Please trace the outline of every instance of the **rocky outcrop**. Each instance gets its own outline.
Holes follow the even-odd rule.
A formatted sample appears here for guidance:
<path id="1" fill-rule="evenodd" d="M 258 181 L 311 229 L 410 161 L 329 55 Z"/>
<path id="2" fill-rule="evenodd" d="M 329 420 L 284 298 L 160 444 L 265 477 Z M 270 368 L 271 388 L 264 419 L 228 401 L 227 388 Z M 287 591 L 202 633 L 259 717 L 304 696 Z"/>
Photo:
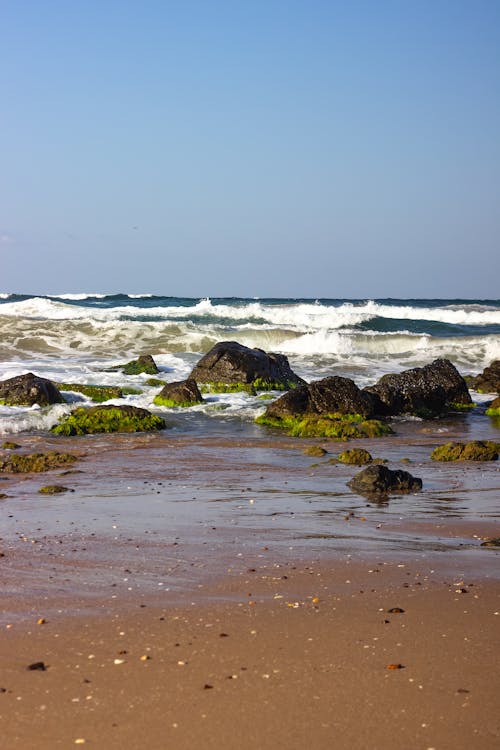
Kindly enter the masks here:
<path id="1" fill-rule="evenodd" d="M 413 476 L 409 473 L 402 470 L 391 470 L 383 465 L 370 465 L 355 476 L 347 484 L 354 491 L 363 495 L 401 493 L 415 492 L 422 489 L 422 480 Z"/>
<path id="2" fill-rule="evenodd" d="M 154 399 L 154 403 L 161 406 L 174 407 L 178 406 L 187 407 L 203 402 L 203 398 L 195 380 L 189 378 L 188 380 L 173 382 L 165 385 L 161 391 Z"/>
<path id="3" fill-rule="evenodd" d="M 139 356 L 137 359 L 124 364 L 116 365 L 105 370 L 111 372 L 121 370 L 124 374 L 133 375 L 144 373 L 152 375 L 156 374 L 160 372 L 152 356 L 148 354 Z"/>
<path id="4" fill-rule="evenodd" d="M 17 376 L 0 382 L 0 403 L 4 403 L 7 405 L 26 405 L 31 406 L 35 404 L 43 406 L 65 402 L 57 387 L 50 380 L 37 376 L 31 372 L 23 375 Z"/>
<path id="5" fill-rule="evenodd" d="M 351 379 L 337 376 L 333 376 L 301 386 L 285 394 L 271 404 L 267 408 L 265 416 L 272 418 L 295 417 L 313 415 L 342 414 L 358 414 L 367 419 L 377 412 L 378 398 L 371 394 L 360 390 Z"/>
<path id="6" fill-rule="evenodd" d="M 217 386 L 221 385 L 249 387 L 259 390 L 284 390 L 301 385 L 305 382 L 292 371 L 285 355 L 273 353 L 267 353 L 257 348 L 252 349 L 235 342 L 219 342 L 205 355 L 201 359 L 193 369 L 189 377 L 198 383 Z"/>
<path id="7" fill-rule="evenodd" d="M 494 360 L 490 365 L 484 369 L 482 373 L 474 377 L 467 378 L 470 387 L 479 392 L 490 393 L 500 393 L 500 360 Z"/>
<path id="8" fill-rule="evenodd" d="M 425 417 L 437 416 L 455 405 L 464 407 L 473 404 L 465 381 L 450 361 L 442 359 L 438 359 L 426 366 L 412 369 L 396 374 L 389 374 L 382 377 L 375 385 L 365 388 L 364 392 L 379 398 L 378 414 L 390 416 L 409 414 Z"/>

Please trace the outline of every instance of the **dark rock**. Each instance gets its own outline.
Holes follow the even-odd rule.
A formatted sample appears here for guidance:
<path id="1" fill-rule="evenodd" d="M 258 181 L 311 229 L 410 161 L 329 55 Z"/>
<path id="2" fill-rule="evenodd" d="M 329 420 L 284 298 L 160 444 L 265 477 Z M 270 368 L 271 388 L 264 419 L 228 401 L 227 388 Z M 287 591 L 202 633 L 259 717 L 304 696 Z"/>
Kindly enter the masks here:
<path id="1" fill-rule="evenodd" d="M 500 360 L 494 360 L 489 366 L 484 369 L 482 373 L 474 377 L 468 378 L 469 386 L 478 392 L 493 393 L 500 393 Z"/>
<path id="2" fill-rule="evenodd" d="M 415 492 L 422 489 L 422 480 L 413 476 L 407 472 L 400 470 L 391 470 L 383 465 L 371 465 L 364 469 L 351 480 L 347 484 L 352 490 L 364 495 L 368 495 L 376 493 L 381 494 L 411 492 Z"/>
<path id="3" fill-rule="evenodd" d="M 0 382 L 0 403 L 4 403 L 8 405 L 32 405 L 36 404 L 42 406 L 59 403 L 64 403 L 64 399 L 59 391 L 51 381 L 45 378 L 39 377 L 32 373 L 23 374 Z"/>
<path id="4" fill-rule="evenodd" d="M 155 405 L 170 406 L 191 406 L 203 402 L 203 398 L 194 379 L 190 378 L 188 380 L 173 382 L 165 385 L 161 391 L 154 399 Z"/>
<path id="5" fill-rule="evenodd" d="M 219 384 L 252 386 L 256 389 L 268 390 L 292 388 L 305 382 L 292 371 L 289 365 L 287 357 L 281 354 L 267 353 L 257 348 L 252 349 L 235 342 L 218 342 L 207 354 L 203 356 L 191 372 L 190 378 L 201 384 Z"/>
<path id="6" fill-rule="evenodd" d="M 425 417 L 435 416 L 456 405 L 464 406 L 472 403 L 470 395 L 465 381 L 450 361 L 442 359 L 437 359 L 432 363 L 421 368 L 414 368 L 398 374 L 389 374 L 384 376 L 374 385 L 364 389 L 365 393 L 371 394 L 379 398 L 382 415 L 393 416 L 407 413 Z"/>
<path id="7" fill-rule="evenodd" d="M 138 358 L 127 363 L 114 366 L 105 370 L 110 372 L 122 370 L 124 374 L 133 375 L 144 373 L 152 375 L 156 374 L 160 371 L 151 355 L 148 354 L 139 356 Z"/>
<path id="8" fill-rule="evenodd" d="M 351 379 L 337 376 L 333 376 L 301 386 L 285 394 L 268 406 L 265 416 L 273 418 L 294 417 L 313 415 L 340 414 L 358 414 L 366 418 L 371 417 L 375 412 L 378 401 L 377 397 L 371 394 L 360 390 Z"/>
<path id="9" fill-rule="evenodd" d="M 27 669 L 31 671 L 46 671 L 47 667 L 43 661 L 38 661 L 28 665 Z"/>

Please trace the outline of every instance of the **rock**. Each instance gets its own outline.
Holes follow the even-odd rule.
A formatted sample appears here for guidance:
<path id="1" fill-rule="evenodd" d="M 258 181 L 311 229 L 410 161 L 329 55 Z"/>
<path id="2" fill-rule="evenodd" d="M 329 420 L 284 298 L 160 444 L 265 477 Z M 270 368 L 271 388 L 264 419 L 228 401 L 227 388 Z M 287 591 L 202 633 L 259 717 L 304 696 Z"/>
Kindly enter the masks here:
<path id="1" fill-rule="evenodd" d="M 265 416 L 274 418 L 307 416 L 311 415 L 356 414 L 368 419 L 375 414 L 378 403 L 378 399 L 374 396 L 359 389 L 351 379 L 337 376 L 332 376 L 300 386 L 282 396 L 268 406 Z"/>
<path id="2" fill-rule="evenodd" d="M 496 548 L 500 547 L 500 537 L 498 538 L 493 538 L 487 539 L 481 543 L 480 547 L 489 547 Z"/>
<path id="3" fill-rule="evenodd" d="M 54 384 L 50 380 L 37 376 L 31 372 L 23 375 L 17 376 L 0 382 L 0 403 L 4 403 L 7 405 L 35 405 L 44 406 L 52 404 L 63 403 L 64 400 L 61 394 Z"/>
<path id="4" fill-rule="evenodd" d="M 234 386 L 229 390 L 246 390 L 250 388 L 256 390 L 285 390 L 301 385 L 305 382 L 291 370 L 286 356 L 274 353 L 267 353 L 257 348 L 252 349 L 235 342 L 219 342 L 205 355 L 201 359 L 193 369 L 189 377 L 199 384 L 206 384 L 213 390 L 224 390 L 224 386 Z"/>
<path id="5" fill-rule="evenodd" d="M 322 438 L 330 438 L 340 440 L 346 440 L 358 438 L 372 438 L 392 434 L 391 428 L 382 421 L 373 419 L 365 420 L 362 416 L 349 414 L 345 415 L 314 415 L 298 417 L 267 417 L 265 413 L 254 421 L 264 426 L 278 428 L 283 430 L 293 437 Z"/>
<path id="6" fill-rule="evenodd" d="M 327 450 L 319 446 L 309 446 L 303 450 L 304 455 L 315 457 L 322 457 L 327 454 Z"/>
<path id="7" fill-rule="evenodd" d="M 491 393 L 500 393 L 500 360 L 494 360 L 489 366 L 484 369 L 482 373 L 474 377 L 468 378 L 469 386 L 478 392 Z"/>
<path id="8" fill-rule="evenodd" d="M 86 408 L 81 406 L 69 415 L 59 424 L 52 428 L 52 432 L 59 435 L 80 435 L 97 433 L 120 432 L 134 432 L 160 430 L 166 427 L 165 421 L 160 417 L 151 413 L 147 410 L 129 405 L 119 406 L 104 405 Z"/>
<path id="9" fill-rule="evenodd" d="M 123 389 L 119 387 L 111 386 L 105 386 L 89 384 L 67 383 L 58 383 L 55 384 L 60 391 L 69 391 L 83 394 L 96 403 L 101 403 L 114 398 L 123 398 L 125 392 L 130 393 L 130 389 Z"/>
<path id="10" fill-rule="evenodd" d="M 491 403 L 486 410 L 486 415 L 491 416 L 500 416 L 500 396 L 493 401 Z"/>
<path id="11" fill-rule="evenodd" d="M 389 374 L 382 377 L 375 385 L 367 387 L 363 391 L 379 397 L 382 410 L 377 413 L 388 416 L 401 415 L 406 413 L 424 417 L 435 416 L 454 406 L 463 407 L 473 404 L 465 381 L 450 361 L 442 359 L 436 359 L 432 364 L 419 368 L 415 368 L 396 374 Z"/>
<path id="12" fill-rule="evenodd" d="M 114 366 L 108 369 L 107 371 L 113 371 L 122 370 L 124 374 L 133 375 L 144 373 L 152 375 L 156 374 L 160 371 L 151 355 L 148 354 L 139 356 L 138 358 L 127 363 Z"/>
<path id="13" fill-rule="evenodd" d="M 50 451 L 46 453 L 37 453 L 25 455 L 13 454 L 4 459 L 0 459 L 0 473 L 36 473 L 48 471 L 62 467 L 77 460 L 77 456 L 72 454 Z"/>
<path id="14" fill-rule="evenodd" d="M 372 462 L 372 457 L 370 453 L 366 450 L 362 448 L 358 448 L 354 449 L 349 449 L 344 451 L 339 454 L 338 459 L 341 463 L 357 465 L 362 465 L 367 464 Z"/>
<path id="15" fill-rule="evenodd" d="M 61 485 L 47 485 L 39 488 L 38 493 L 46 495 L 51 495 L 64 493 L 69 491 L 73 491 L 66 487 Z"/>
<path id="16" fill-rule="evenodd" d="M 370 465 L 350 480 L 347 484 L 352 490 L 364 495 L 379 494 L 416 492 L 422 489 L 422 480 L 413 476 L 407 472 L 400 470 L 391 470 L 383 465 Z"/>
<path id="17" fill-rule="evenodd" d="M 173 382 L 165 385 L 160 393 L 154 399 L 154 403 L 157 405 L 171 407 L 189 407 L 203 402 L 203 398 L 194 379 L 190 378 L 188 380 Z"/>
<path id="18" fill-rule="evenodd" d="M 450 442 L 434 449 L 431 455 L 431 459 L 437 461 L 490 461 L 498 459 L 500 444 L 492 441 L 472 441 L 468 443 L 456 442 Z"/>
<path id="19" fill-rule="evenodd" d="M 4 449 L 13 450 L 21 448 L 21 445 L 11 441 L 6 441 L 0 446 Z"/>

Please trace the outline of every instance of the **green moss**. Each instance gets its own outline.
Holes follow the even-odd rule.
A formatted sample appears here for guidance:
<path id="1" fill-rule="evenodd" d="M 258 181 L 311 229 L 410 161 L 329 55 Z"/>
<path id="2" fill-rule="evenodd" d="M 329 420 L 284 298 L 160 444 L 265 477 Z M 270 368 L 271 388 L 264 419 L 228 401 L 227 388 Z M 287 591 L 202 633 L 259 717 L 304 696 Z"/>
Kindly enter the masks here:
<path id="1" fill-rule="evenodd" d="M 111 386 L 104 386 L 88 384 L 66 383 L 53 383 L 61 391 L 72 391 L 80 393 L 86 396 L 96 403 L 101 403 L 113 398 L 122 398 L 124 394 L 124 390 L 119 387 Z"/>
<path id="2" fill-rule="evenodd" d="M 145 410 L 130 406 L 115 407 L 111 406 L 86 408 L 82 406 L 70 414 L 58 425 L 52 428 L 52 433 L 60 435 L 79 435 L 99 433 L 122 432 L 135 432 L 159 430 L 165 428 L 165 421 L 160 417 Z"/>
<path id="3" fill-rule="evenodd" d="M 486 410 L 486 415 L 493 417 L 500 417 L 500 407 L 496 408 L 491 407 Z"/>
<path id="4" fill-rule="evenodd" d="M 72 454 L 51 451 L 46 453 L 38 453 L 23 455 L 13 454 L 2 460 L 0 458 L 0 472 L 5 473 L 29 473 L 33 472 L 38 473 L 56 469 L 76 461 L 77 457 Z"/>
<path id="5" fill-rule="evenodd" d="M 263 415 L 255 420 L 257 424 L 284 429 L 289 435 L 297 437 L 320 437 L 344 440 L 367 437 L 377 437 L 393 433 L 391 428 L 386 424 L 378 420 L 365 420 L 362 415 L 354 414 L 347 415 L 341 414 L 320 415 L 313 415 L 297 417 L 267 417 Z"/>
<path id="6" fill-rule="evenodd" d="M 314 457 L 323 457 L 327 452 L 325 449 L 319 446 L 308 446 L 310 447 L 304 449 L 303 452 L 306 455 Z"/>
<path id="7" fill-rule="evenodd" d="M 339 454 L 338 459 L 341 463 L 358 465 L 362 465 L 367 464 L 372 462 L 372 457 L 370 453 L 366 450 L 362 448 L 356 448 L 354 449 L 346 450 Z"/>
<path id="8" fill-rule="evenodd" d="M 22 447 L 18 444 L 14 442 L 10 441 L 5 441 L 2 445 L 3 450 L 4 449 L 11 450 L 20 448 Z"/>
<path id="9" fill-rule="evenodd" d="M 166 382 L 157 378 L 148 378 L 145 382 L 146 385 L 154 387 L 164 387 Z"/>
<path id="10" fill-rule="evenodd" d="M 500 444 L 492 441 L 472 441 L 468 443 L 452 442 L 437 447 L 431 454 L 431 459 L 437 461 L 488 461 L 497 459 Z"/>
<path id="11" fill-rule="evenodd" d="M 65 486 L 59 485 L 46 485 L 48 486 L 43 486 L 39 488 L 38 493 L 46 495 L 51 495 L 63 493 L 71 490 Z"/>
<path id="12" fill-rule="evenodd" d="M 263 393 L 258 396 L 259 401 L 260 400 L 266 401 L 269 400 L 274 400 L 275 398 L 275 396 L 273 394 L 269 393 Z"/>
<path id="13" fill-rule="evenodd" d="M 467 404 L 455 402 L 451 402 L 447 405 L 451 410 L 458 411 L 467 411 L 476 407 L 478 405 L 474 402 L 468 403 Z"/>
<path id="14" fill-rule="evenodd" d="M 172 399 L 163 398 L 158 394 L 153 400 L 154 404 L 159 406 L 170 407 L 191 407 L 196 405 L 200 402 L 185 401 L 179 402 Z"/>
<path id="15" fill-rule="evenodd" d="M 157 368 L 150 364 L 142 362 L 138 360 L 134 360 L 121 366 L 123 373 L 129 375 L 133 375 L 145 373 L 146 374 L 153 375 L 157 372 Z"/>

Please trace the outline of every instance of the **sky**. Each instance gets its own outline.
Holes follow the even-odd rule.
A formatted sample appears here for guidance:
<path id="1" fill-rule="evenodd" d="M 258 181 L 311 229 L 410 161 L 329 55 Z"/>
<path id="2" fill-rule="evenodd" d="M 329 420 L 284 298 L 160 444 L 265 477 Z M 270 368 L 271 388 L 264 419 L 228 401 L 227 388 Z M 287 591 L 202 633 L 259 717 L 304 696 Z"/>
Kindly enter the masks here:
<path id="1" fill-rule="evenodd" d="M 499 298 L 500 268 L 500 4 L 495 0 L 344 1 L 303 0 L 176 1 L 162 0 L 3 0 L 0 6 L 0 293 L 120 292 L 196 296 Z"/>

